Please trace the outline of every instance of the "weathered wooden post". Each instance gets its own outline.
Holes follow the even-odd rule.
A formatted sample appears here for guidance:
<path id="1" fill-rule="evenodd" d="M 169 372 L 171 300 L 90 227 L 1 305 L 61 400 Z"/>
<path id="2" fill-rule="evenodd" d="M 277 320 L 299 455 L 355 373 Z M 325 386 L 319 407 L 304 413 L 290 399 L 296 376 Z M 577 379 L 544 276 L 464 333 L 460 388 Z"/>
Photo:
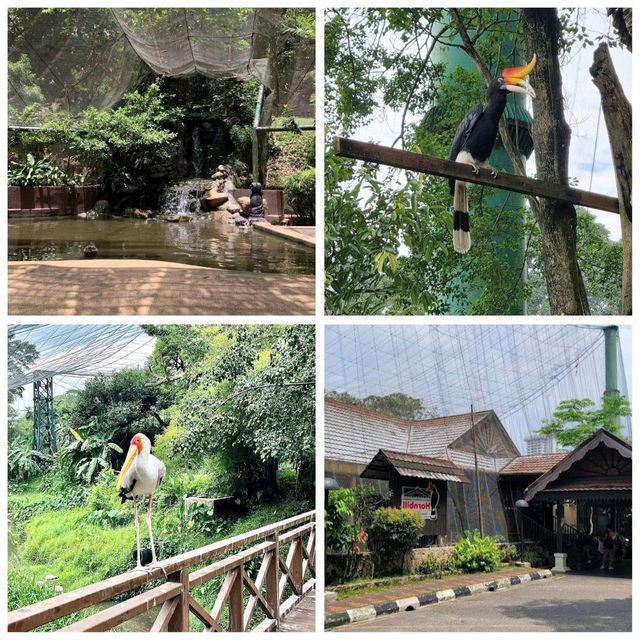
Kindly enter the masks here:
<path id="1" fill-rule="evenodd" d="M 182 592 L 178 599 L 178 604 L 168 623 L 168 632 L 189 632 L 189 570 L 187 566 L 178 572 L 171 574 L 167 577 L 167 581 L 179 583 L 182 585 Z"/>
<path id="2" fill-rule="evenodd" d="M 230 590 L 228 603 L 229 617 L 229 630 L 233 632 L 240 632 L 244 631 L 243 612 L 243 565 L 239 565 L 234 571 L 235 577 Z"/>
<path id="3" fill-rule="evenodd" d="M 276 630 L 279 630 L 280 621 L 280 617 L 279 574 L 279 559 L 280 555 L 279 544 L 279 536 L 277 532 L 274 535 L 269 537 L 268 540 L 273 541 L 275 545 L 273 550 L 270 552 L 269 563 L 265 579 L 266 589 L 266 599 L 268 603 L 273 609 L 276 622 Z"/>
<path id="4" fill-rule="evenodd" d="M 290 569 L 290 573 L 292 580 L 295 585 L 296 595 L 302 595 L 303 589 L 303 570 L 302 533 L 292 542 L 292 555 Z"/>

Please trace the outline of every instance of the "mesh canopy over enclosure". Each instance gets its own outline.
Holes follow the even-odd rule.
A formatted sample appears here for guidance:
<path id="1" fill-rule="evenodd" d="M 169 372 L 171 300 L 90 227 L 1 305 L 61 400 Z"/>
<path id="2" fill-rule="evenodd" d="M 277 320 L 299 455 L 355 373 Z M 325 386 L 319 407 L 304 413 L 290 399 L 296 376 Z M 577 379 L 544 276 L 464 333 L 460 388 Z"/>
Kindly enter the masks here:
<path id="1" fill-rule="evenodd" d="M 307 117 L 314 116 L 313 98 L 315 79 L 315 43 L 306 33 L 295 29 L 286 18 L 291 11 L 313 16 L 312 9 L 50 9 L 10 9 L 9 18 L 9 125 L 38 124 L 45 120 L 50 112 L 63 110 L 75 115 L 90 106 L 106 108 L 114 105 L 150 71 L 164 77 L 180 78 L 200 75 L 210 78 L 233 78 L 244 80 L 254 77 L 269 89 L 272 113 L 276 115 L 286 108 L 293 115 Z"/>
<path id="2" fill-rule="evenodd" d="M 605 339 L 602 327 L 543 325 L 430 325 L 426 326 L 404 325 L 331 325 L 326 327 L 325 366 L 325 388 L 327 392 L 347 393 L 361 399 L 371 395 L 380 396 L 399 393 L 421 400 L 425 418 L 468 413 L 472 404 L 475 412 L 493 409 L 522 453 L 526 450 L 524 439 L 542 426 L 542 419 L 550 418 L 561 400 L 589 398 L 598 406 L 605 389 Z M 618 390 L 628 398 L 623 360 L 618 344 Z M 630 418 L 621 418 L 625 436 L 630 437 Z"/>
<path id="3" fill-rule="evenodd" d="M 91 377 L 100 373 L 106 374 L 126 368 L 136 368 L 144 365 L 151 353 L 156 339 L 146 334 L 139 325 L 11 325 L 9 329 L 9 340 L 18 340 L 33 345 L 38 353 L 35 362 L 8 380 L 8 389 L 15 389 L 53 375 L 57 393 L 65 392 L 69 387 L 77 387 L 77 379 Z"/>

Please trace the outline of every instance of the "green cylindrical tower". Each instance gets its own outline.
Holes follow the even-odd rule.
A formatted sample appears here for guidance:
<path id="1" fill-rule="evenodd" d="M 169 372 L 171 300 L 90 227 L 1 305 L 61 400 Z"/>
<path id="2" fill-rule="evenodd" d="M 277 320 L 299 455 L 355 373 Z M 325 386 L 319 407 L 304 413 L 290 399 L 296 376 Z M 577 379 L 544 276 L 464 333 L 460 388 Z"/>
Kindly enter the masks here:
<path id="1" fill-rule="evenodd" d="M 605 395 L 610 395 L 619 394 L 617 369 L 618 361 L 618 327 L 614 325 L 604 327 L 605 345 Z"/>
<path id="2" fill-rule="evenodd" d="M 512 234 L 514 222 L 522 223 L 525 198 L 521 194 L 500 190 L 487 197 L 483 203 L 485 209 L 499 211 L 501 223 L 495 227 L 494 241 L 497 253 L 505 259 L 512 269 L 514 282 L 523 268 L 524 250 L 524 236 L 515 251 L 505 243 L 506 238 L 513 242 Z M 505 113 L 509 126 L 511 137 L 520 152 L 524 164 L 534 149 L 530 131 L 532 119 L 525 107 L 525 95 L 509 93 Z M 458 67 L 477 72 L 477 68 L 472 60 L 462 48 L 442 43 L 436 46 L 433 53 L 434 62 L 444 64 L 446 77 L 450 77 Z M 501 61 L 508 61 L 509 66 L 519 66 L 525 63 L 521 50 L 507 34 L 500 45 Z M 499 136 L 489 160 L 492 166 L 501 171 L 513 173 L 513 166 Z M 519 14 L 517 10 L 505 10 L 504 17 L 512 27 L 511 32 L 516 34 L 519 24 Z M 471 292 L 469 297 L 472 302 L 480 297 L 484 284 L 480 282 L 467 282 Z M 513 305 L 509 310 L 511 314 L 517 315 L 526 314 L 525 304 Z M 452 309 L 453 314 L 465 313 L 467 309 L 463 305 L 454 303 Z M 473 202 L 470 207 L 472 232 L 473 239 L 473 211 L 479 207 Z M 460 37 L 456 36 L 451 45 L 461 45 Z M 484 81 L 478 72 L 478 82 Z M 491 69 L 496 74 L 502 69 Z"/>

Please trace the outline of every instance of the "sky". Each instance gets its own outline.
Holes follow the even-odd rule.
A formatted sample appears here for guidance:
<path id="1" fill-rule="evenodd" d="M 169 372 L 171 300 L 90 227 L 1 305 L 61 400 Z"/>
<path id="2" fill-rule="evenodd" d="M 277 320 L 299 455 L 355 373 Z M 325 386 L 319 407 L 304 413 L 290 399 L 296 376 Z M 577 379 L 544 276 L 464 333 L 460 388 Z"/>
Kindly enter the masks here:
<path id="1" fill-rule="evenodd" d="M 46 325 L 10 326 L 10 334 L 16 329 L 16 338 L 34 344 L 40 356 L 28 371 L 45 371 L 58 372 L 53 376 L 54 384 L 54 396 L 61 395 L 72 389 L 82 388 L 88 379 L 99 373 L 107 373 L 126 368 L 136 368 L 143 367 L 152 354 L 156 339 L 144 333 L 139 325 Z M 33 388 L 31 383 L 25 385 L 22 397 L 14 400 L 13 408 L 21 414 L 33 406 Z"/>
<path id="2" fill-rule="evenodd" d="M 563 85 L 565 100 L 565 117 L 572 130 L 569 164 L 569 176 L 578 180 L 578 188 L 617 197 L 614 173 L 605 123 L 601 115 L 597 139 L 600 102 L 600 95 L 589 74 L 589 68 L 593 61 L 594 47 L 582 48 L 582 44 L 575 44 L 562 67 Z M 355 132 L 352 137 L 361 140 L 377 142 L 384 145 L 391 145 L 397 137 L 400 130 L 401 113 L 386 109 L 368 125 Z M 626 96 L 631 100 L 631 53 L 625 49 L 611 49 L 612 59 Z M 583 9 L 586 29 L 592 34 L 605 33 L 611 28 L 604 9 Z M 616 214 L 592 210 L 598 221 L 607 227 L 613 240 L 620 239 L 620 223 Z M 535 173 L 534 155 L 527 164 L 527 171 L 530 176 Z M 420 114 L 407 122 L 416 122 L 422 120 Z"/>

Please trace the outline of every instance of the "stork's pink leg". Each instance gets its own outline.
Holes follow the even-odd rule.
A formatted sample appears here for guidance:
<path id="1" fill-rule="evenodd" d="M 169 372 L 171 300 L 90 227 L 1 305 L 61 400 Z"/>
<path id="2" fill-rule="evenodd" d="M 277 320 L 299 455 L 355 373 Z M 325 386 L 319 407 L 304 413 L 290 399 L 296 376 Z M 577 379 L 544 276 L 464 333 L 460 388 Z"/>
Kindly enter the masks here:
<path id="1" fill-rule="evenodd" d="M 152 503 L 153 497 L 149 496 L 148 506 L 146 520 L 147 528 L 151 546 L 152 558 L 152 564 L 156 564 L 157 562 L 154 540 L 152 530 L 151 519 L 152 507 Z"/>
<path id="2" fill-rule="evenodd" d="M 137 509 L 136 495 L 133 496 L 134 514 L 136 533 L 137 555 L 137 569 L 142 568 L 141 560 L 140 537 L 140 526 Z"/>

